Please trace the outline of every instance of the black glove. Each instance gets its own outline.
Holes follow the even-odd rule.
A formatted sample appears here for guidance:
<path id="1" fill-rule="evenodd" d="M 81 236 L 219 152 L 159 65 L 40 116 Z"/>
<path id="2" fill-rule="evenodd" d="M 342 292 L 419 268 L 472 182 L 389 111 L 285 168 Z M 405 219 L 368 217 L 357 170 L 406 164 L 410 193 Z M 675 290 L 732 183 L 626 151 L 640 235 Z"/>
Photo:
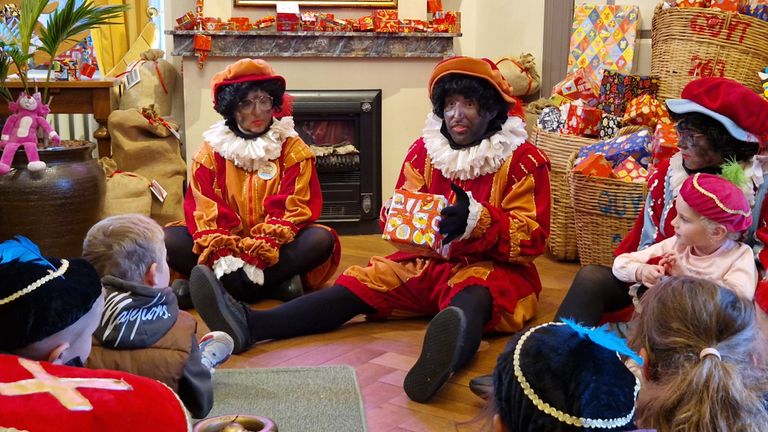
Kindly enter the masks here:
<path id="1" fill-rule="evenodd" d="M 444 236 L 443 244 L 447 244 L 459 237 L 465 232 L 469 215 L 469 197 L 465 191 L 455 184 L 451 184 L 451 188 L 456 196 L 456 200 L 454 204 L 445 208 L 441 212 L 441 219 L 439 223 L 439 233 Z"/>

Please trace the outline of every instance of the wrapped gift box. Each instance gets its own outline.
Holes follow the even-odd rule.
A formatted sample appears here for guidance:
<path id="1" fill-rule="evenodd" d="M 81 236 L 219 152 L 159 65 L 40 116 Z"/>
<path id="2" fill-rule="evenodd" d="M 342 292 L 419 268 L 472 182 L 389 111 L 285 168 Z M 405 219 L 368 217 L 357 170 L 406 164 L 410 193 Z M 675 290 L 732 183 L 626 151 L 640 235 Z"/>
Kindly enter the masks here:
<path id="1" fill-rule="evenodd" d="M 565 78 L 559 83 L 553 87 L 552 91 L 553 97 L 559 96 L 566 101 L 573 101 L 581 99 L 589 106 L 596 106 L 598 101 L 596 90 L 586 77 L 584 70 L 580 69 L 574 72 L 567 74 Z"/>
<path id="2" fill-rule="evenodd" d="M 447 256 L 448 245 L 443 246 L 442 237 L 439 232 L 440 211 L 449 204 L 444 196 L 410 191 L 398 188 L 394 193 L 382 237 L 392 242 L 401 249 L 412 250 L 428 255 Z"/>
<path id="3" fill-rule="evenodd" d="M 176 19 L 177 25 L 176 29 L 185 30 L 191 30 L 195 28 L 197 16 L 192 12 L 188 12 Z"/>
<path id="4" fill-rule="evenodd" d="M 578 158 L 581 159 L 589 155 L 598 153 L 604 155 L 606 159 L 614 165 L 631 156 L 643 166 L 647 167 L 651 160 L 650 146 L 651 146 L 652 135 L 648 130 L 643 130 L 632 134 L 625 135 L 582 147 L 579 151 Z"/>
<path id="5" fill-rule="evenodd" d="M 654 97 L 650 95 L 643 95 L 634 99 L 628 103 L 623 119 L 624 124 L 629 125 L 638 125 L 647 126 L 654 129 L 657 123 L 670 123 L 672 122 L 666 107 Z"/>
<path id="6" fill-rule="evenodd" d="M 597 153 L 594 153 L 587 156 L 573 167 L 573 172 L 579 173 L 587 176 L 613 178 L 614 176 L 612 166 L 610 162 L 601 154 Z"/>
<path id="7" fill-rule="evenodd" d="M 604 113 L 600 121 L 599 134 L 600 139 L 605 140 L 613 138 L 619 130 L 623 125 L 622 118 L 617 116 L 606 113 Z"/>
<path id="8" fill-rule="evenodd" d="M 740 6 L 743 0 L 711 0 L 709 7 L 713 9 L 720 10 L 726 12 L 738 12 Z"/>
<path id="9" fill-rule="evenodd" d="M 618 164 L 613 170 L 615 177 L 624 181 L 631 182 L 646 182 L 649 174 L 646 168 L 642 167 L 634 158 L 630 156 Z"/>
<path id="10" fill-rule="evenodd" d="M 561 114 L 564 118 L 564 123 L 560 131 L 564 134 L 584 136 L 599 136 L 600 123 L 603 113 L 602 111 L 595 108 L 584 106 L 574 103 L 569 103 L 561 107 Z"/>
<path id="11" fill-rule="evenodd" d="M 678 139 L 677 131 L 674 125 L 670 123 L 658 123 L 654 132 L 652 139 L 651 149 L 652 157 L 652 166 L 670 158 L 680 150 L 677 145 Z"/>
<path id="12" fill-rule="evenodd" d="M 369 16 L 363 16 L 358 19 L 357 22 L 356 30 L 359 31 L 374 31 L 373 17 Z"/>
<path id="13" fill-rule="evenodd" d="M 400 23 L 397 9 L 380 9 L 378 10 L 374 10 L 372 16 L 373 17 L 374 31 L 379 32 L 400 32 Z"/>
<path id="14" fill-rule="evenodd" d="M 262 29 L 270 27 L 276 24 L 276 17 L 272 15 L 268 16 L 264 17 L 254 22 L 253 27 L 255 29 Z"/>
<path id="15" fill-rule="evenodd" d="M 741 7 L 740 13 L 760 19 L 768 22 L 768 4 L 750 5 L 748 4 Z"/>
<path id="16" fill-rule="evenodd" d="M 276 5 L 276 15 L 277 31 L 290 31 L 295 32 L 301 30 L 301 20 L 298 2 L 278 2 Z"/>
<path id="17" fill-rule="evenodd" d="M 632 70 L 635 48 L 635 42 L 639 21 L 639 7 L 634 5 L 597 5 L 584 4 L 575 6 L 570 42 L 568 61 L 568 71 L 572 72 L 580 68 L 585 69 L 586 77 L 597 86 L 601 83 L 603 70 L 613 70 L 627 74 Z"/>
<path id="18" fill-rule="evenodd" d="M 651 95 L 655 97 L 658 91 L 659 83 L 659 78 L 649 76 L 629 75 L 622 74 L 615 71 L 605 70 L 600 87 L 597 108 L 601 109 L 607 113 L 617 116 L 623 116 L 626 110 L 626 105 L 633 99 L 639 96 L 647 94 Z"/>
<path id="19" fill-rule="evenodd" d="M 234 30 L 241 31 L 246 31 L 250 30 L 252 26 L 251 27 L 250 21 L 248 17 L 230 17 L 228 21 L 234 24 Z"/>
<path id="20" fill-rule="evenodd" d="M 683 8 L 690 7 L 705 8 L 709 6 L 710 2 L 709 0 L 678 0 L 677 6 Z"/>
<path id="21" fill-rule="evenodd" d="M 85 77 L 92 78 L 97 68 L 93 64 L 89 63 L 83 63 L 80 70 L 80 75 Z"/>
<path id="22" fill-rule="evenodd" d="M 460 33 L 461 31 L 461 12 L 453 11 L 442 11 L 433 13 L 433 17 L 432 24 L 439 26 L 447 26 L 447 32 Z"/>
<path id="23" fill-rule="evenodd" d="M 564 121 L 561 115 L 560 109 L 557 107 L 545 107 L 542 111 L 540 115 L 537 120 L 537 125 L 540 129 L 545 130 L 549 132 L 559 132 L 563 125 Z"/>

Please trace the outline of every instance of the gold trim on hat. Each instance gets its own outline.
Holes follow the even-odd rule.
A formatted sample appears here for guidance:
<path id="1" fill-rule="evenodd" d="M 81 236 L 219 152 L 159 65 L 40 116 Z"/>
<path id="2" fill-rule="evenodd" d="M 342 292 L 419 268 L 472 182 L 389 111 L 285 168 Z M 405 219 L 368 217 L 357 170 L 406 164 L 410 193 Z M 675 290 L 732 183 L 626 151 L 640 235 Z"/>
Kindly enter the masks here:
<path id="1" fill-rule="evenodd" d="M 749 217 L 752 213 L 741 210 L 730 209 L 723 204 L 716 195 L 706 190 L 701 186 L 699 185 L 698 180 L 700 173 L 695 173 L 693 179 L 693 185 L 699 192 L 713 200 L 718 207 L 722 210 L 730 214 L 740 215 L 745 217 Z"/>
<path id="2" fill-rule="evenodd" d="M 520 357 L 522 348 L 528 337 L 541 328 L 553 325 L 558 326 L 567 324 L 558 322 L 552 322 L 543 324 L 532 328 L 525 333 L 519 340 L 514 350 L 513 361 L 514 374 L 524 393 L 537 409 L 560 421 L 560 422 L 582 428 L 596 428 L 609 429 L 619 427 L 626 425 L 633 419 L 635 412 L 635 408 L 634 404 L 628 414 L 622 417 L 603 419 L 598 419 L 578 417 L 565 413 L 552 406 L 540 398 L 535 392 L 523 374 L 520 364 Z M 641 386 L 640 382 L 635 376 L 634 400 L 636 400 Z"/>
<path id="3" fill-rule="evenodd" d="M 0 300 L 0 305 L 3 305 L 12 302 L 25 295 L 30 293 L 51 280 L 64 274 L 68 268 L 69 264 L 68 260 L 62 259 L 60 268 L 54 272 L 49 269 L 49 274 L 27 286 L 27 287 L 20 290 Z"/>

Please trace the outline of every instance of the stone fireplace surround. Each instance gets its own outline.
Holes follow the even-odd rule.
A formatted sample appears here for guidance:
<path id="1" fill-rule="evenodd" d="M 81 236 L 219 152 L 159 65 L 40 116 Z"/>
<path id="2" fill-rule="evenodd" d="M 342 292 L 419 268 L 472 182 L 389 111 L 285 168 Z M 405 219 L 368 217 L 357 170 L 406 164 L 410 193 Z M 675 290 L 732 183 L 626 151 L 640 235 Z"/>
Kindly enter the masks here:
<path id="1" fill-rule="evenodd" d="M 426 115 L 432 109 L 428 99 L 426 85 L 432 68 L 442 57 L 452 55 L 454 37 L 459 35 L 442 35 L 438 37 L 421 33 L 424 39 L 450 41 L 449 49 L 436 56 L 425 57 L 417 54 L 405 55 L 403 51 L 396 51 L 400 57 L 385 55 L 380 51 L 363 56 L 330 56 L 314 55 L 305 51 L 303 55 L 281 56 L 282 49 L 259 56 L 269 61 L 279 75 L 284 76 L 290 90 L 341 90 L 380 89 L 382 109 L 381 150 L 381 199 L 385 199 L 391 195 L 404 156 L 411 143 L 420 135 Z M 210 83 L 212 76 L 240 57 L 253 56 L 256 52 L 255 48 L 267 34 L 248 35 L 254 39 L 253 44 L 241 43 L 242 47 L 250 47 L 251 51 L 237 53 L 228 51 L 223 57 L 212 53 L 202 69 L 197 69 L 197 58 L 183 50 L 173 53 L 182 56 L 186 158 L 189 163 L 201 145 L 203 132 L 220 118 L 212 109 Z M 404 39 L 420 40 L 418 36 L 355 34 L 348 36 L 327 33 L 328 38 L 367 38 L 372 41 L 394 39 L 401 48 Z M 173 51 L 185 44 L 172 32 L 175 41 Z M 269 36 L 285 36 L 291 39 L 314 36 L 278 35 Z M 417 47 L 427 42 L 415 42 Z"/>

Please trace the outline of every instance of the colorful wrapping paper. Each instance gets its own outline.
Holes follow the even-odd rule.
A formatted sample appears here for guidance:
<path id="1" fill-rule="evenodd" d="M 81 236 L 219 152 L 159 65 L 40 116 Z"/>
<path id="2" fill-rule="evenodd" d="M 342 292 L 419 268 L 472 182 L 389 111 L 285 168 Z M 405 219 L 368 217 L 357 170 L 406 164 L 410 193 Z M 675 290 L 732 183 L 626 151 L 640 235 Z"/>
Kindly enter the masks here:
<path id="1" fill-rule="evenodd" d="M 423 253 L 427 255 L 447 256 L 449 245 L 443 246 L 442 237 L 439 232 L 440 211 L 448 205 L 447 199 L 443 196 L 409 191 L 402 189 L 398 189 L 394 192 L 382 238 L 390 241 L 400 248 Z"/>
<path id="2" fill-rule="evenodd" d="M 589 155 L 574 166 L 573 171 L 587 176 L 611 178 L 615 178 L 611 163 L 606 159 L 604 155 L 598 153 L 594 153 Z"/>
<path id="3" fill-rule="evenodd" d="M 627 103 L 636 97 L 647 94 L 656 96 L 659 86 L 659 80 L 657 77 L 621 74 L 615 71 L 606 70 L 603 75 L 600 87 L 597 108 L 601 109 L 607 113 L 617 116 L 623 116 L 626 110 Z"/>
<path id="4" fill-rule="evenodd" d="M 597 94 L 597 89 L 587 78 L 583 69 L 579 69 L 566 75 L 563 80 L 553 87 L 552 92 L 553 97 L 561 97 L 566 102 L 579 100 L 583 100 L 585 104 L 592 107 L 596 106 L 598 101 Z"/>
<path id="5" fill-rule="evenodd" d="M 634 158 L 630 156 L 618 164 L 613 170 L 614 177 L 627 182 L 643 182 L 647 181 L 649 175 L 648 170 L 640 165 Z"/>
<path id="6" fill-rule="evenodd" d="M 657 123 L 673 123 L 665 106 L 654 97 L 650 95 L 642 95 L 630 101 L 627 105 L 625 113 L 622 120 L 625 125 L 637 125 L 648 126 L 653 129 L 656 127 Z"/>
<path id="7" fill-rule="evenodd" d="M 598 136 L 600 123 L 603 112 L 595 108 L 579 105 L 575 103 L 570 103 L 561 107 L 561 113 L 564 117 L 564 123 L 559 132 L 564 134 L 584 136 Z"/>
<path id="8" fill-rule="evenodd" d="M 560 109 L 557 107 L 545 107 L 542 111 L 540 115 L 537 120 L 537 125 L 540 129 L 545 130 L 549 132 L 559 132 L 564 124 L 564 120 L 561 115 Z"/>
<path id="9" fill-rule="evenodd" d="M 619 130 L 623 125 L 622 118 L 617 116 L 606 113 L 604 113 L 601 119 L 600 123 L 599 132 L 599 136 L 601 140 L 605 140 L 613 138 Z"/>
<path id="10" fill-rule="evenodd" d="M 651 145 L 652 160 L 651 164 L 655 165 L 670 158 L 680 150 L 677 146 L 678 137 L 676 129 L 674 125 L 670 123 L 658 123 L 654 132 Z"/>
<path id="11" fill-rule="evenodd" d="M 606 159 L 614 165 L 631 156 L 643 166 L 647 167 L 651 160 L 650 146 L 651 146 L 652 135 L 648 130 L 643 130 L 632 134 L 625 135 L 582 147 L 579 151 L 578 159 L 582 159 L 592 154 L 598 153 L 604 155 Z"/>
<path id="12" fill-rule="evenodd" d="M 748 4 L 741 7 L 739 11 L 740 13 L 760 19 L 768 22 L 768 4 L 748 5 Z"/>
<path id="13" fill-rule="evenodd" d="M 690 7 L 705 8 L 709 6 L 710 2 L 709 0 L 678 0 L 677 6 L 683 8 Z"/>
<path id="14" fill-rule="evenodd" d="M 743 3 L 742 0 L 711 0 L 709 7 L 718 10 L 726 12 L 738 12 L 741 3 Z"/>
<path id="15" fill-rule="evenodd" d="M 585 5 L 577 5 L 575 9 L 571 35 L 568 61 L 569 71 L 574 71 L 580 68 L 585 69 L 587 78 L 591 80 L 597 87 L 601 83 L 603 70 L 613 70 L 626 74 L 630 73 L 634 59 L 635 43 L 639 17 L 639 7 L 628 5 Z"/>

